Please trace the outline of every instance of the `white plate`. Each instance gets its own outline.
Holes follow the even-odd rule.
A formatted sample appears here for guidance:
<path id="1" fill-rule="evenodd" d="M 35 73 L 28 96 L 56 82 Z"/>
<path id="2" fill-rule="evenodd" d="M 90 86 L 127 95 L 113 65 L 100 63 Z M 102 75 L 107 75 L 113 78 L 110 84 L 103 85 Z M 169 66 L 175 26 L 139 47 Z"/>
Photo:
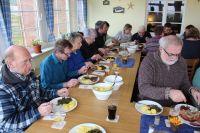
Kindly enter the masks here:
<path id="1" fill-rule="evenodd" d="M 122 77 L 121 76 L 117 76 L 115 80 L 115 75 L 110 75 L 106 77 L 105 77 L 104 81 L 112 83 L 117 82 L 115 83 L 119 82 L 122 82 Z"/>
<path id="2" fill-rule="evenodd" d="M 102 64 L 98 64 L 97 66 L 96 64 L 96 68 L 98 66 L 104 66 L 106 68 L 103 70 L 97 70 L 97 69 L 94 71 L 102 71 L 109 70 L 109 66 L 107 65 Z"/>
<path id="3" fill-rule="evenodd" d="M 85 84 L 88 85 L 97 83 L 99 81 L 99 77 L 95 75 L 83 75 L 79 77 L 78 80 L 81 84 Z M 87 83 L 83 82 L 82 79 L 82 78 L 86 76 L 95 77 L 97 77 L 97 80 L 95 82 Z"/>
<path id="4" fill-rule="evenodd" d="M 198 109 L 193 106 L 186 104 L 178 104 L 173 108 L 176 108 L 174 109 L 178 111 L 178 115 L 179 113 L 181 105 L 182 106 L 189 106 L 191 111 L 198 111 Z M 184 123 L 193 127 L 198 127 L 200 126 L 195 126 L 190 124 L 190 121 L 184 120 L 180 115 L 179 118 L 180 119 L 182 123 Z"/>
<path id="5" fill-rule="evenodd" d="M 105 129 L 102 127 L 96 124 L 92 123 L 82 123 L 84 124 L 80 124 L 76 126 L 71 129 L 70 129 L 69 133 L 77 133 L 78 128 L 80 128 L 82 126 L 89 126 L 94 127 L 95 126 L 99 128 L 102 132 L 102 133 L 106 133 Z"/>
<path id="6" fill-rule="evenodd" d="M 64 97 L 59 97 L 57 98 L 56 98 L 50 101 L 50 103 L 54 104 L 53 105 L 53 109 L 52 112 L 55 112 L 53 113 L 58 112 L 65 112 L 66 113 L 71 111 L 77 107 L 77 100 L 76 99 L 71 97 L 74 102 L 75 102 L 75 106 L 68 110 L 65 110 L 62 105 L 57 105 L 58 101 L 59 100 L 63 98 Z"/>
<path id="7" fill-rule="evenodd" d="M 140 101 L 137 103 L 135 105 L 136 110 L 141 113 L 147 115 L 154 115 L 152 116 L 157 115 L 158 115 L 162 113 L 163 111 L 163 107 L 158 103 L 154 101 L 148 100 L 143 100 L 141 101 Z M 148 114 L 141 111 L 141 107 L 144 105 L 156 105 L 162 110 L 156 114 Z M 141 104 L 140 105 L 140 103 L 141 103 Z"/>

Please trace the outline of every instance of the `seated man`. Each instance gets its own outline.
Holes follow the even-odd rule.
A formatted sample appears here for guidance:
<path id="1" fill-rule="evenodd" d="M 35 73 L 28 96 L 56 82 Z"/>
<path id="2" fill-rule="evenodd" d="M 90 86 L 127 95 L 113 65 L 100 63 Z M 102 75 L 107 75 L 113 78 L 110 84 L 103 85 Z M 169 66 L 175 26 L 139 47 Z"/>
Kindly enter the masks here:
<path id="1" fill-rule="evenodd" d="M 145 27 L 144 26 L 140 26 L 137 33 L 133 34 L 131 40 L 131 41 L 135 41 L 137 43 L 146 43 L 146 39 L 151 38 L 151 34 L 147 31 L 145 31 Z"/>
<path id="2" fill-rule="evenodd" d="M 49 114 L 52 110 L 52 105 L 48 103 L 43 102 L 54 98 L 58 96 L 68 96 L 68 89 L 66 88 L 57 91 L 55 90 L 41 90 L 37 84 L 35 75 L 31 70 L 32 65 L 31 63 L 32 59 L 30 54 L 26 48 L 19 46 L 12 45 L 6 50 L 5 57 L 5 65 L 4 63 L 1 70 L 0 81 L 0 133 L 7 133 L 22 132 L 30 125 L 37 120 L 42 116 Z"/>
<path id="3" fill-rule="evenodd" d="M 65 60 L 70 56 L 72 47 L 72 44 L 68 41 L 64 39 L 61 39 L 57 41 L 54 48 L 54 52 L 52 52 L 52 54 L 45 58 L 40 65 L 40 72 L 41 82 L 42 88 L 47 89 L 59 89 L 65 87 L 73 87 L 77 85 L 78 84 L 78 80 L 76 79 L 71 79 L 70 81 L 70 78 L 74 77 L 86 72 L 86 68 L 83 68 L 77 71 L 68 71 L 67 68 L 68 68 L 67 63 Z"/>
<path id="4" fill-rule="evenodd" d="M 180 55 L 183 45 L 182 40 L 176 36 L 172 35 L 170 35 L 160 39 L 159 44 L 160 42 L 160 46 L 159 51 L 153 53 L 149 53 L 143 60 L 140 67 L 139 73 L 138 82 L 140 97 L 142 99 L 150 99 L 156 101 L 165 106 L 170 106 L 176 103 L 181 102 L 187 102 L 187 99 L 188 101 L 191 94 L 197 102 L 200 103 L 200 93 L 194 88 L 196 87 L 192 87 L 189 81 L 187 70 L 187 66 L 185 61 Z"/>
<path id="5" fill-rule="evenodd" d="M 80 49 L 80 50 L 82 54 L 82 55 L 85 59 L 86 60 L 90 59 L 95 62 L 97 60 L 101 59 L 101 56 L 97 53 L 99 52 L 94 50 L 93 51 L 92 46 L 94 43 L 96 35 L 96 33 L 94 29 L 85 29 L 84 32 L 83 40 L 82 41 L 82 45 Z"/>

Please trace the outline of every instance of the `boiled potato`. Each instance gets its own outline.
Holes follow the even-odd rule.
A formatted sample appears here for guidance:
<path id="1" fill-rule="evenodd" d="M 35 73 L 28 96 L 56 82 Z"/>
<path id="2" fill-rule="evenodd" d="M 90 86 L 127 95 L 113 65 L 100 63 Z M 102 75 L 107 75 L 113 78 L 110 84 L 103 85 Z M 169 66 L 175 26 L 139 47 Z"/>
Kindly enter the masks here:
<path id="1" fill-rule="evenodd" d="M 151 114 L 156 114 L 158 112 L 154 109 L 151 109 Z"/>
<path id="2" fill-rule="evenodd" d="M 111 90 L 111 87 L 96 87 L 95 90 L 103 92 Z"/>
<path id="3" fill-rule="evenodd" d="M 75 101 L 71 101 L 71 102 L 67 104 L 63 104 L 63 108 L 66 110 L 69 110 L 75 106 Z"/>

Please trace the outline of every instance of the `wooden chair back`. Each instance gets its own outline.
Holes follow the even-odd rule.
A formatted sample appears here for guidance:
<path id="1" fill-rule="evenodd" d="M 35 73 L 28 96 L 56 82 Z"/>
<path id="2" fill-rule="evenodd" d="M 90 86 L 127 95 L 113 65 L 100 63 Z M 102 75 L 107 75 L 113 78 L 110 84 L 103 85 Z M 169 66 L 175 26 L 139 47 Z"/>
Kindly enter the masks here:
<path id="1" fill-rule="evenodd" d="M 199 59 L 195 58 L 197 59 L 186 59 L 187 67 L 188 71 L 188 75 L 190 80 L 191 81 L 193 77 L 197 66 L 199 62 Z"/>

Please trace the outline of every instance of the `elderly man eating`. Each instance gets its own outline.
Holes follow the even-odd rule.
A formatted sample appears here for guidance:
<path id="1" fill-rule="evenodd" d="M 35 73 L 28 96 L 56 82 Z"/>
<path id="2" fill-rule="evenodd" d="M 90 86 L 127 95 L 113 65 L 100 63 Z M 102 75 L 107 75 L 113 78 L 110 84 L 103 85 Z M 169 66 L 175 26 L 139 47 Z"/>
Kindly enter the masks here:
<path id="1" fill-rule="evenodd" d="M 140 97 L 142 99 L 150 99 L 156 101 L 165 106 L 170 106 L 177 103 L 182 102 L 187 102 L 190 100 L 189 98 L 191 94 L 197 102 L 198 103 L 200 103 L 200 93 L 192 86 L 191 85 L 188 78 L 187 67 L 185 60 L 180 56 L 181 51 L 183 46 L 182 40 L 176 36 L 172 35 L 170 35 L 160 39 L 159 44 L 160 42 L 160 46 L 159 51 L 158 51 L 154 53 L 150 53 L 143 59 L 139 72 L 139 76 L 138 81 Z"/>
<path id="2" fill-rule="evenodd" d="M 68 95 L 68 89 L 64 88 L 57 90 L 44 90 L 40 89 L 36 81 L 36 78 L 33 72 L 31 72 L 32 64 L 31 65 L 32 58 L 30 54 L 26 48 L 19 46 L 12 45 L 6 50 L 5 57 L 5 64 L 2 66 L 0 78 L 0 133 L 6 133 L 23 132 L 27 127 L 42 116 L 49 114 L 52 110 L 52 104 L 43 102 L 54 98 L 58 96 L 63 96 L 63 97 Z"/>

